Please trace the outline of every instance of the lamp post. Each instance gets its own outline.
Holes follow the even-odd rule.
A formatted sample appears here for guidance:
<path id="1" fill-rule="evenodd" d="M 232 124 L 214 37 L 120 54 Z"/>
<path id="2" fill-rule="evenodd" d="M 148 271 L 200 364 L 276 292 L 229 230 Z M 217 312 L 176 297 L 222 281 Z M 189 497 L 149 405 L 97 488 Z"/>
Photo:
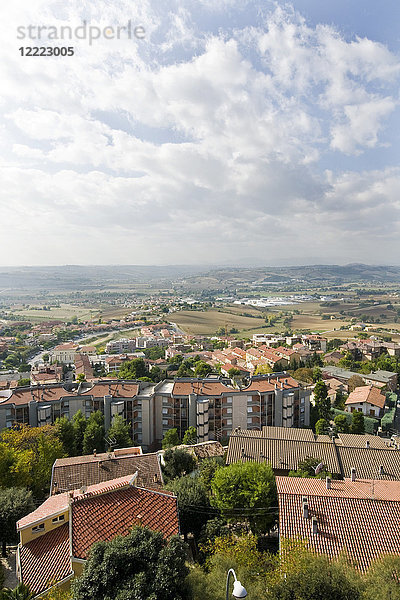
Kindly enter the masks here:
<path id="1" fill-rule="evenodd" d="M 233 574 L 234 578 L 234 579 L 233 594 L 232 592 L 233 597 L 238 599 L 245 598 L 247 595 L 247 591 L 237 579 L 235 572 L 233 569 L 229 569 L 227 576 L 226 587 L 226 600 L 229 600 L 229 583 L 230 575 Z"/>

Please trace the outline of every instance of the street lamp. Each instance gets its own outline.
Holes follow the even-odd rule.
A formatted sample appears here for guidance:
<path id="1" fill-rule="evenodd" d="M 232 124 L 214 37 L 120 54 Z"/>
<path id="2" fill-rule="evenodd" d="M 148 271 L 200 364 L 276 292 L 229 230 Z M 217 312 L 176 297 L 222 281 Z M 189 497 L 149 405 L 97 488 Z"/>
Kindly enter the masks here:
<path id="1" fill-rule="evenodd" d="M 234 579 L 233 594 L 232 592 L 233 597 L 238 599 L 245 598 L 247 595 L 247 591 L 237 579 L 235 572 L 233 569 L 229 569 L 227 576 L 226 587 L 226 600 L 229 600 L 229 583 L 230 575 L 233 574 L 234 578 Z"/>

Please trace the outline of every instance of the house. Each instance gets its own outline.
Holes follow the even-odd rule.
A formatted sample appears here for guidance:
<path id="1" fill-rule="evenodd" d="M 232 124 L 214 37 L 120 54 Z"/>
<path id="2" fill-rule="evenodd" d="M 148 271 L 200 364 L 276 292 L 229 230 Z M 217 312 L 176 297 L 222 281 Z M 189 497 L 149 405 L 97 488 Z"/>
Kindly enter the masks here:
<path id="1" fill-rule="evenodd" d="M 89 455 L 57 459 L 53 465 L 50 492 L 53 495 L 88 486 L 97 484 L 125 476 L 131 473 L 137 472 L 137 485 L 150 489 L 162 489 L 164 485 L 163 478 L 157 454 L 155 453 L 143 454 L 140 447 L 117 449 L 112 452 L 104 453 L 94 453 Z"/>
<path id="2" fill-rule="evenodd" d="M 367 386 L 362 386 L 355 388 L 353 392 L 350 393 L 345 403 L 345 411 L 350 412 L 361 411 L 364 415 L 369 417 L 380 418 L 383 416 L 386 399 L 386 395 L 382 393 L 379 389 L 371 385 Z"/>
<path id="3" fill-rule="evenodd" d="M 51 353 L 52 362 L 57 362 L 69 365 L 74 363 L 75 357 L 76 352 L 78 348 L 78 346 L 72 342 L 61 344 L 55 347 Z"/>
<path id="4" fill-rule="evenodd" d="M 17 556 L 17 575 L 20 581 L 29 587 L 36 598 L 56 585 L 68 590 L 71 578 L 81 575 L 91 547 L 97 541 L 109 541 L 118 535 L 127 536 L 134 525 L 145 526 L 162 533 L 166 539 L 179 533 L 179 523 L 176 497 L 168 492 L 144 489 L 136 486 L 136 473 L 115 479 L 50 497 L 34 511 L 17 522 L 19 541 Z"/>
<path id="5" fill-rule="evenodd" d="M 365 572 L 374 560 L 384 554 L 400 554 L 400 482 L 369 479 L 359 479 L 354 476 L 340 481 L 291 477 L 276 477 L 279 508 L 279 531 L 281 552 L 287 552 L 291 546 L 285 544 L 283 540 L 305 540 L 310 549 L 319 554 L 326 554 L 330 557 L 338 557 L 343 554 L 362 572 Z"/>
<path id="6" fill-rule="evenodd" d="M 325 364 L 338 364 L 339 361 L 343 358 L 343 354 L 341 352 L 337 351 L 334 350 L 325 354 L 323 358 Z"/>
<path id="7" fill-rule="evenodd" d="M 397 384 L 398 373 L 380 370 L 368 374 L 364 374 L 350 371 L 336 366 L 325 366 L 321 368 L 323 379 L 331 378 L 333 377 L 347 384 L 350 378 L 356 375 L 362 378 L 362 379 L 366 385 L 373 385 L 376 387 L 382 387 L 386 386 L 389 391 L 395 391 Z"/>
<path id="8" fill-rule="evenodd" d="M 297 470 L 300 462 L 308 458 L 313 458 L 323 463 L 329 472 L 340 478 L 349 477 L 354 469 L 358 477 L 365 478 L 391 480 L 400 480 L 400 453 L 386 440 L 377 436 L 370 435 L 340 434 L 337 439 L 324 435 L 316 435 L 309 429 L 277 427 L 263 427 L 261 431 L 236 429 L 229 438 L 226 464 L 249 461 L 262 462 L 269 462 L 276 475 L 288 475 L 289 471 Z"/>

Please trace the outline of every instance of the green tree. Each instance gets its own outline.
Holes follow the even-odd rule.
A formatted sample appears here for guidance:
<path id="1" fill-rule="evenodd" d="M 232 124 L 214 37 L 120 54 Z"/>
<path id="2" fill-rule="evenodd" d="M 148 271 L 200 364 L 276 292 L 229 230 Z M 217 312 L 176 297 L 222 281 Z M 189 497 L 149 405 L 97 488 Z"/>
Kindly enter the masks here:
<path id="1" fill-rule="evenodd" d="M 348 381 L 348 389 L 349 393 L 353 391 L 354 391 L 355 388 L 360 387 L 365 385 L 364 381 L 360 375 L 353 375 Z"/>
<path id="2" fill-rule="evenodd" d="M 213 504 L 221 511 L 223 515 L 231 520 L 247 519 L 253 533 L 265 533 L 276 523 L 276 516 L 277 496 L 275 478 L 270 464 L 262 463 L 247 462 L 245 463 L 236 463 L 216 470 L 211 486 L 213 494 L 212 499 Z"/>
<path id="3" fill-rule="evenodd" d="M 327 420 L 322 418 L 316 422 L 315 429 L 315 433 L 318 435 L 325 435 L 329 433 L 329 424 Z"/>
<path id="4" fill-rule="evenodd" d="M 89 559 L 85 565 L 82 576 L 75 580 L 72 585 L 73 600 L 126 600 L 130 599 L 143 600 L 182 600 L 187 598 L 187 593 L 185 581 L 188 571 L 185 563 L 186 559 L 186 546 L 176 535 L 167 543 L 161 534 L 142 527 L 135 527 L 127 537 L 119 536 L 108 542 L 99 542 L 92 547 Z"/>
<path id="5" fill-rule="evenodd" d="M 336 392 L 336 396 L 334 402 L 334 407 L 340 410 L 344 410 L 345 406 L 345 401 L 347 396 L 340 390 L 339 390 Z"/>
<path id="6" fill-rule="evenodd" d="M 139 358 L 124 362 L 119 371 L 118 377 L 121 379 L 136 379 L 149 376 L 149 372 L 143 359 L 142 358 Z"/>
<path id="7" fill-rule="evenodd" d="M 165 449 L 175 446 L 180 445 L 181 443 L 178 433 L 176 428 L 172 428 L 165 433 L 162 442 L 162 448 Z"/>
<path id="8" fill-rule="evenodd" d="M 213 369 L 212 368 L 209 364 L 201 360 L 196 362 L 194 366 L 195 366 L 194 373 L 195 377 L 205 377 L 210 373 L 211 373 Z"/>
<path id="9" fill-rule="evenodd" d="M 125 422 L 124 418 L 120 415 L 114 415 L 111 426 L 107 433 L 107 438 L 110 440 L 115 440 L 116 444 L 112 447 L 117 448 L 124 448 L 131 447 L 133 443 L 130 433 L 130 426 Z"/>
<path id="10" fill-rule="evenodd" d="M 189 532 L 193 533 L 197 538 L 202 528 L 213 513 L 210 510 L 210 504 L 207 492 L 197 477 L 185 476 L 180 478 L 175 479 L 168 484 L 169 489 L 175 493 L 177 497 L 179 513 L 180 527 L 181 531 L 186 537 Z"/>
<path id="11" fill-rule="evenodd" d="M 360 411 L 356 411 L 352 413 L 351 433 L 360 434 L 364 434 L 365 432 L 365 425 L 364 416 L 362 412 Z"/>
<path id="12" fill-rule="evenodd" d="M 55 425 L 58 436 L 63 446 L 64 452 L 69 456 L 75 456 L 75 451 L 74 430 L 73 423 L 66 416 L 56 419 Z"/>
<path id="13" fill-rule="evenodd" d="M 210 492 L 211 488 L 211 483 L 217 469 L 226 465 L 222 457 L 212 457 L 201 461 L 199 467 L 199 477 L 201 482 L 207 491 Z"/>
<path id="14" fill-rule="evenodd" d="M 349 433 L 349 425 L 348 423 L 345 415 L 340 415 L 339 413 L 334 419 L 336 433 Z"/>
<path id="15" fill-rule="evenodd" d="M 304 382 L 309 383 L 313 383 L 313 369 L 304 367 L 302 367 L 293 372 L 293 376 L 295 379 Z"/>
<path id="16" fill-rule="evenodd" d="M 197 464 L 196 460 L 192 455 L 184 449 L 178 448 L 174 449 L 170 448 L 164 452 L 163 458 L 164 462 L 163 471 L 168 479 L 174 479 L 190 473 L 195 469 Z"/>
<path id="17" fill-rule="evenodd" d="M 0 536 L 2 544 L 2 552 L 3 556 L 7 556 L 6 549 L 7 543 L 15 543 L 17 540 L 16 524 L 18 520 L 35 509 L 35 504 L 34 504 L 31 492 L 24 488 L 11 487 L 11 488 L 0 489 Z"/>
<path id="18" fill-rule="evenodd" d="M 104 417 L 100 411 L 96 411 L 91 414 L 87 422 L 84 434 L 82 448 L 84 456 L 85 455 L 93 453 L 94 449 L 100 452 L 104 451 L 105 438 L 104 423 Z"/>
<path id="19" fill-rule="evenodd" d="M 233 367 L 229 369 L 228 372 L 229 377 L 232 378 L 240 376 L 241 372 L 238 368 Z M 257 375 L 257 371 L 259 367 L 257 367 L 256 372 Z"/>
<path id="20" fill-rule="evenodd" d="M 361 596 L 362 584 L 359 575 L 344 562 L 332 560 L 325 556 L 319 556 L 305 551 L 298 557 L 292 550 L 290 558 L 281 566 L 274 583 L 268 585 L 268 591 L 265 596 L 265 600 L 324 600 L 330 598 L 337 600 L 358 600 Z"/>
<path id="21" fill-rule="evenodd" d="M 370 567 L 366 575 L 364 592 L 362 596 L 362 600 L 379 600 L 383 599 L 400 600 L 400 557 L 396 555 L 386 555 L 375 560 Z"/>
<path id="22" fill-rule="evenodd" d="M 3 589 L 0 593 L 0 600 L 31 600 L 34 596 L 34 594 L 30 592 L 29 587 L 23 584 L 24 583 L 19 583 L 16 588 L 12 589 L 8 588 Z"/>
<path id="23" fill-rule="evenodd" d="M 30 378 L 20 378 L 17 383 L 17 387 L 22 387 L 29 386 L 30 384 Z"/>
<path id="24" fill-rule="evenodd" d="M 76 454 L 79 456 L 83 454 L 83 444 L 84 436 L 87 424 L 86 418 L 80 409 L 74 414 L 72 422 L 73 422 L 74 438 L 74 442 Z"/>
<path id="25" fill-rule="evenodd" d="M 331 474 L 326 468 L 326 467 L 319 458 L 307 457 L 305 460 L 299 461 L 297 471 L 289 471 L 289 476 L 293 477 L 314 478 L 323 479 L 327 476 L 331 476 Z"/>
<path id="26" fill-rule="evenodd" d="M 321 380 L 315 384 L 314 391 L 314 401 L 317 414 L 319 419 L 324 419 L 329 422 L 331 417 L 331 405 L 330 400 L 328 397 L 328 390 L 326 384 Z"/>
<path id="27" fill-rule="evenodd" d="M 182 443 L 187 445 L 192 444 L 196 444 L 197 442 L 197 431 L 195 427 L 194 426 L 190 426 L 185 432 L 182 442 Z"/>

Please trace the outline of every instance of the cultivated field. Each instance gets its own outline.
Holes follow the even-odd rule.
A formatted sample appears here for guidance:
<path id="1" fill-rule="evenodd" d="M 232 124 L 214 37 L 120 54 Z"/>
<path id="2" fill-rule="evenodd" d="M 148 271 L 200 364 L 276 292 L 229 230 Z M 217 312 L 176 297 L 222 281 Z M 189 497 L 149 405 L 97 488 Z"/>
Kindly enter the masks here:
<path id="1" fill-rule="evenodd" d="M 236 315 L 215 310 L 208 310 L 203 312 L 193 311 L 179 311 L 173 314 L 173 321 L 188 334 L 199 335 L 210 335 L 215 333 L 221 327 L 227 327 L 228 331 L 232 328 L 236 328 L 242 333 L 255 329 L 265 327 L 265 322 L 263 318 L 255 318 Z M 245 306 L 244 312 L 251 312 L 246 310 Z"/>
<path id="2" fill-rule="evenodd" d="M 42 310 L 44 305 L 35 305 L 35 307 L 30 306 L 30 307 L 13 308 L 12 313 L 16 321 L 17 320 L 22 317 L 23 317 L 34 323 L 53 320 L 70 321 L 73 317 L 77 317 L 78 320 L 86 320 L 92 318 L 97 318 L 99 314 L 98 310 L 92 308 L 88 308 L 77 306 L 70 304 L 62 304 L 58 307 L 52 307 L 48 310 Z"/>

